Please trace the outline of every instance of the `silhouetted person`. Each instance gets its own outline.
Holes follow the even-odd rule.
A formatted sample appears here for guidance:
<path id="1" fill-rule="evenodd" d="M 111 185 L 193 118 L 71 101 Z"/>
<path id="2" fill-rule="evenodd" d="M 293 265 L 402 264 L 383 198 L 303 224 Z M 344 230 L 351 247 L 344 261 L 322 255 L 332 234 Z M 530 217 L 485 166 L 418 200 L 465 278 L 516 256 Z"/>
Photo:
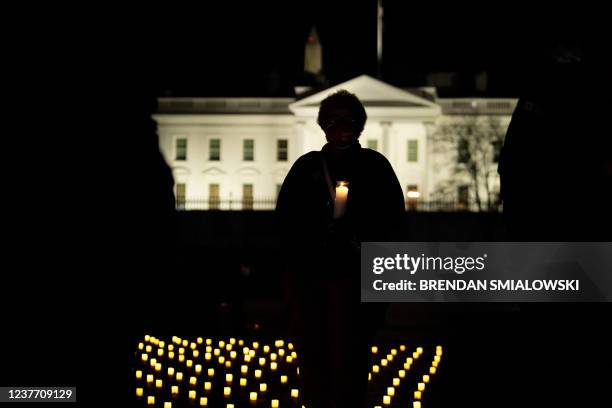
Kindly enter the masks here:
<path id="1" fill-rule="evenodd" d="M 289 300 L 293 308 L 292 320 L 302 355 L 301 363 L 305 394 L 309 407 L 363 407 L 367 383 L 368 345 L 373 339 L 377 326 L 384 321 L 385 304 L 360 304 L 360 241 L 389 241 L 396 238 L 405 208 L 402 190 L 393 169 L 384 156 L 373 150 L 361 148 L 358 140 L 366 121 L 366 111 L 356 96 L 346 91 L 338 91 L 321 102 L 318 118 L 318 123 L 325 133 L 328 143 L 319 151 L 309 152 L 298 159 L 286 177 L 279 195 L 277 210 L 287 257 Z M 345 215 L 334 220 L 334 194 L 337 181 L 349 181 L 349 189 Z"/>
<path id="2" fill-rule="evenodd" d="M 498 172 L 501 178 L 501 195 L 511 238 L 518 240 L 598 240 L 609 234 L 611 201 L 612 171 L 610 125 L 604 122 L 609 110 L 610 74 L 604 69 L 605 64 L 595 56 L 604 49 L 589 48 L 581 41 L 566 41 L 553 44 L 539 51 L 523 85 L 523 90 L 509 126 L 501 154 Z"/>

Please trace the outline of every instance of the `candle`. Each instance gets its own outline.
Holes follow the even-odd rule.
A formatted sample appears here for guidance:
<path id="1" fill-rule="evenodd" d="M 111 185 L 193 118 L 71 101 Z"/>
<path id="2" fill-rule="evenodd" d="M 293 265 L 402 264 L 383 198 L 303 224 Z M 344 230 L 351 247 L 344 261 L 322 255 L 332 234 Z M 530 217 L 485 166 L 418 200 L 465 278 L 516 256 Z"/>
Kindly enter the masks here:
<path id="1" fill-rule="evenodd" d="M 197 381 L 197 378 L 195 376 L 191 376 L 189 382 L 192 385 L 196 385 Z"/>
<path id="2" fill-rule="evenodd" d="M 271 362 L 270 367 L 271 370 L 274 371 L 277 369 L 277 363 L 275 362 Z"/>
<path id="3" fill-rule="evenodd" d="M 170 359 L 174 359 L 175 353 L 172 351 L 171 350 L 168 354 L 168 358 Z"/>
<path id="4" fill-rule="evenodd" d="M 216 348 L 213 351 L 213 355 L 215 356 L 219 356 L 220 354 L 220 349 Z"/>
<path id="5" fill-rule="evenodd" d="M 193 358 L 198 358 L 199 356 L 199 351 L 197 350 L 193 350 L 192 354 L 193 356 Z"/>
<path id="6" fill-rule="evenodd" d="M 421 408 L 421 402 L 419 401 L 414 401 L 413 404 L 413 408 Z"/>
<path id="7" fill-rule="evenodd" d="M 245 387 L 247 384 L 247 378 L 240 378 L 240 381 L 239 382 L 241 387 Z"/>
<path id="8" fill-rule="evenodd" d="M 202 365 L 198 364 L 195 367 L 195 372 L 198 374 L 202 372 Z"/>
<path id="9" fill-rule="evenodd" d="M 263 349 L 264 353 L 268 353 L 270 350 L 270 346 L 268 345 L 264 345 Z"/>
<path id="10" fill-rule="evenodd" d="M 162 355 L 163 357 L 164 351 L 164 350 L 160 348 L 160 349 L 157 350 L 157 355 L 161 357 Z"/>
<path id="11" fill-rule="evenodd" d="M 154 380 L 154 376 L 152 374 L 148 374 L 146 378 L 146 382 L 150 384 L 151 382 L 152 384 Z"/>
<path id="12" fill-rule="evenodd" d="M 392 349 L 391 351 L 391 355 L 395 356 L 396 354 L 397 356 L 397 351 L 396 349 Z"/>
<path id="13" fill-rule="evenodd" d="M 286 362 L 288 363 L 292 363 L 293 359 L 293 357 L 291 356 L 287 356 L 286 358 Z"/>
<path id="14" fill-rule="evenodd" d="M 393 386 L 399 386 L 400 382 L 400 379 L 398 378 L 393 378 L 393 381 L 392 379 Z"/>
<path id="15" fill-rule="evenodd" d="M 205 352 L 205 360 L 207 360 L 207 361 L 211 360 L 212 356 L 211 353 L 207 352 L 206 354 Z"/>
<path id="16" fill-rule="evenodd" d="M 277 359 L 277 354 L 275 353 L 271 353 L 270 356 L 270 360 L 272 361 L 276 361 Z"/>
<path id="17" fill-rule="evenodd" d="M 237 352 L 234 350 L 233 349 L 230 353 L 230 357 L 232 360 L 236 359 L 237 355 Z"/>
<path id="18" fill-rule="evenodd" d="M 229 402 L 226 406 L 226 408 L 234 408 L 234 404 L 230 403 Z"/>
<path id="19" fill-rule="evenodd" d="M 424 383 L 428 383 L 430 379 L 429 375 L 423 375 L 423 381 Z"/>
<path id="20" fill-rule="evenodd" d="M 286 375 L 281 375 L 280 380 L 281 384 L 286 384 L 288 380 L 288 376 Z"/>
<path id="21" fill-rule="evenodd" d="M 144 392 L 143 388 L 136 388 L 136 396 L 138 397 L 142 397 Z"/>
<path id="22" fill-rule="evenodd" d="M 153 396 L 148 396 L 147 399 L 147 405 L 155 405 L 155 397 Z"/>
<path id="23" fill-rule="evenodd" d="M 182 381 L 183 377 L 183 373 L 181 372 L 177 372 L 176 375 L 176 380 L 178 381 Z"/>
<path id="24" fill-rule="evenodd" d="M 240 369 L 241 373 L 243 374 L 247 374 L 248 372 L 248 366 L 246 365 L 242 365 Z"/>
<path id="25" fill-rule="evenodd" d="M 282 340 L 277 340 L 275 341 L 275 345 L 278 349 L 279 348 L 283 347 L 284 343 L 284 341 Z"/>
<path id="26" fill-rule="evenodd" d="M 186 363 L 186 367 L 192 367 L 193 365 L 193 361 L 191 360 L 187 360 Z"/>
<path id="27" fill-rule="evenodd" d="M 401 369 L 403 370 L 399 370 L 398 373 L 399 377 L 401 378 L 405 378 L 405 370 Z"/>
<path id="28" fill-rule="evenodd" d="M 160 372 L 162 368 L 162 367 L 161 363 L 156 363 L 155 366 L 155 370 L 156 372 Z"/>
<path id="29" fill-rule="evenodd" d="M 183 355 L 185 351 L 183 347 L 179 347 L 178 351 L 179 355 Z"/>
<path id="30" fill-rule="evenodd" d="M 148 354 L 144 353 L 141 356 L 141 360 L 144 362 L 148 360 Z"/>
<path id="31" fill-rule="evenodd" d="M 413 363 L 413 358 L 408 357 L 406 360 L 406 363 L 411 364 Z"/>
<path id="32" fill-rule="evenodd" d="M 231 394 L 231 387 L 224 387 L 224 389 L 223 393 L 225 397 L 229 397 Z"/>
<path id="33" fill-rule="evenodd" d="M 256 370 L 255 370 L 254 374 L 255 378 L 261 378 L 262 374 L 262 371 L 258 369 Z"/>
<path id="34" fill-rule="evenodd" d="M 214 375 L 214 368 L 208 368 L 207 373 L 209 377 L 213 377 Z"/>
<path id="35" fill-rule="evenodd" d="M 211 345 L 212 343 L 212 339 L 208 338 L 206 340 L 206 345 Z"/>
<path id="36" fill-rule="evenodd" d="M 188 392 L 189 399 L 196 399 L 196 391 L 194 390 L 189 390 L 189 394 Z"/>
<path id="37" fill-rule="evenodd" d="M 417 347 L 417 349 L 416 349 L 419 354 L 422 354 L 423 352 L 423 348 L 421 347 Z"/>
<path id="38" fill-rule="evenodd" d="M 185 360 L 185 356 L 181 354 L 181 355 L 178 356 L 178 361 L 180 362 L 184 362 Z"/>
<path id="39" fill-rule="evenodd" d="M 371 349 L 371 353 L 373 354 L 377 354 L 378 352 L 378 347 L 376 346 L 372 346 Z"/>
<path id="40" fill-rule="evenodd" d="M 420 400 L 422 396 L 422 392 L 417 390 L 415 391 L 414 392 L 414 399 L 416 400 Z"/>
<path id="41" fill-rule="evenodd" d="M 172 408 L 172 403 L 170 402 L 164 402 L 164 408 Z"/>
<path id="42" fill-rule="evenodd" d="M 190 348 L 193 350 L 197 349 L 196 348 L 196 343 L 192 342 L 190 344 Z"/>
<path id="43" fill-rule="evenodd" d="M 278 408 L 279 406 L 279 401 L 278 399 L 274 399 L 272 400 L 271 401 L 271 408 Z"/>
<path id="44" fill-rule="evenodd" d="M 289 350 L 293 350 L 294 346 L 293 343 L 288 343 L 287 346 Z"/>
<path id="45" fill-rule="evenodd" d="M 151 367 L 155 367 L 156 362 L 157 364 L 157 360 L 156 358 L 152 358 L 151 360 L 150 358 L 150 363 Z"/>
<path id="46" fill-rule="evenodd" d="M 137 379 L 141 379 L 143 375 L 142 371 L 141 370 L 137 370 L 135 374 Z"/>
<path id="47" fill-rule="evenodd" d="M 167 372 L 168 376 L 173 376 L 175 373 L 175 369 L 172 367 L 168 367 Z"/>
<path id="48" fill-rule="evenodd" d="M 146 352 L 149 353 L 152 351 L 152 347 L 151 345 L 147 345 L 145 349 Z"/>
<path id="49" fill-rule="evenodd" d="M 236 343 L 236 339 L 234 338 L 230 338 L 229 342 L 231 343 L 229 344 L 233 344 L 232 345 Z"/>
<path id="50" fill-rule="evenodd" d="M 218 343 L 218 346 L 221 348 L 225 347 L 225 342 L 222 340 L 221 339 Z"/>
<path id="51" fill-rule="evenodd" d="M 223 356 L 219 356 L 218 359 L 219 364 L 223 365 L 225 362 L 225 357 Z"/>
<path id="52" fill-rule="evenodd" d="M 175 385 L 171 386 L 171 394 L 174 395 L 178 395 L 179 391 L 179 387 Z"/>
<path id="53" fill-rule="evenodd" d="M 299 390 L 297 389 L 291 389 L 290 396 L 295 399 L 297 399 L 299 395 Z"/>
<path id="54" fill-rule="evenodd" d="M 391 401 L 391 397 L 387 395 L 383 396 L 383 404 L 386 405 L 390 405 Z"/>
<path id="55" fill-rule="evenodd" d="M 249 400 L 252 401 L 256 401 L 257 399 L 257 392 L 250 392 L 249 396 Z"/>
<path id="56" fill-rule="evenodd" d="M 346 181 L 338 181 L 336 184 L 335 194 L 334 211 L 334 219 L 341 217 L 345 214 L 346 210 L 346 204 L 348 195 L 349 187 L 349 183 Z"/>
<path id="57" fill-rule="evenodd" d="M 141 350 L 145 349 L 144 348 L 144 345 L 141 341 L 138 345 L 138 349 Z"/>
<path id="58" fill-rule="evenodd" d="M 372 376 L 371 373 L 368 373 L 368 381 L 371 381 Z"/>
<path id="59" fill-rule="evenodd" d="M 267 384 L 265 383 L 261 383 L 259 386 L 260 393 L 261 392 L 266 392 L 267 390 Z"/>
<path id="60" fill-rule="evenodd" d="M 402 352 L 406 350 L 406 346 L 404 345 L 400 345 L 400 351 L 402 351 Z"/>
<path id="61" fill-rule="evenodd" d="M 381 362 L 381 366 L 386 367 L 388 363 L 389 362 L 385 359 L 382 359 Z"/>
<path id="62" fill-rule="evenodd" d="M 437 356 L 434 356 L 434 361 L 436 362 L 440 362 L 441 357 L 439 355 L 435 355 Z"/>
<path id="63" fill-rule="evenodd" d="M 432 362 L 432 367 L 438 367 L 438 365 L 439 363 L 435 361 Z"/>
<path id="64" fill-rule="evenodd" d="M 208 382 L 208 381 L 204 383 L 204 390 L 209 391 L 212 389 L 212 382 Z"/>
<path id="65" fill-rule="evenodd" d="M 291 355 L 293 359 L 297 359 L 297 352 L 293 351 L 291 354 Z"/>
<path id="66" fill-rule="evenodd" d="M 431 374 L 435 374 L 436 372 L 436 367 L 430 367 L 429 372 Z"/>
<path id="67" fill-rule="evenodd" d="M 417 352 L 413 352 L 412 356 L 413 356 L 414 359 L 417 359 L 419 357 L 419 353 Z"/>
<path id="68" fill-rule="evenodd" d="M 239 346 L 243 346 L 244 342 L 243 338 L 242 340 L 241 338 L 238 342 Z"/>
<path id="69" fill-rule="evenodd" d="M 201 396 L 199 405 L 202 406 L 206 406 L 208 405 L 208 401 L 207 397 L 202 397 Z"/>
<path id="70" fill-rule="evenodd" d="M 227 373 L 225 376 L 225 379 L 227 383 L 232 383 L 233 379 L 233 375 L 231 373 Z"/>
<path id="71" fill-rule="evenodd" d="M 393 387 L 387 387 L 387 396 L 390 396 L 391 397 L 395 395 L 395 388 Z"/>
<path id="72" fill-rule="evenodd" d="M 374 373 L 378 373 L 380 371 L 380 367 L 378 365 L 374 365 L 372 368 L 372 372 Z"/>
<path id="73" fill-rule="evenodd" d="M 228 351 L 232 350 L 232 344 L 230 344 L 228 343 L 225 347 L 226 350 Z"/>
<path id="74" fill-rule="evenodd" d="M 196 339 L 197 343 L 198 344 L 202 344 L 203 340 L 203 338 L 201 337 L 199 337 Z"/>
<path id="75" fill-rule="evenodd" d="M 257 342 L 253 342 L 252 344 L 254 349 L 258 349 L 259 347 L 259 343 Z"/>
<path id="76" fill-rule="evenodd" d="M 262 357 L 263 358 L 259 358 L 259 364 L 260 366 L 264 366 L 266 362 L 266 359 Z"/>
<path id="77" fill-rule="evenodd" d="M 278 351 L 278 355 L 281 357 L 283 357 L 285 354 L 285 350 L 283 349 L 279 349 Z"/>
<path id="78" fill-rule="evenodd" d="M 145 337 L 144 338 L 147 343 L 150 339 L 150 335 L 145 335 Z"/>
<path id="79" fill-rule="evenodd" d="M 403 367 L 405 370 L 409 370 L 410 368 L 410 363 L 406 363 L 408 362 L 404 363 Z"/>
<path id="80" fill-rule="evenodd" d="M 425 389 L 425 383 L 418 383 L 417 389 L 420 391 L 424 391 Z"/>
<path id="81" fill-rule="evenodd" d="M 182 345 L 185 347 L 187 347 L 189 342 L 187 342 L 189 341 L 185 339 L 182 341 Z"/>
<path id="82" fill-rule="evenodd" d="M 232 363 L 230 362 L 232 361 L 228 360 L 225 363 L 225 367 L 227 368 L 231 368 Z"/>
<path id="83" fill-rule="evenodd" d="M 157 379 L 156 378 L 155 383 L 156 388 L 162 388 L 163 382 L 161 379 Z"/>

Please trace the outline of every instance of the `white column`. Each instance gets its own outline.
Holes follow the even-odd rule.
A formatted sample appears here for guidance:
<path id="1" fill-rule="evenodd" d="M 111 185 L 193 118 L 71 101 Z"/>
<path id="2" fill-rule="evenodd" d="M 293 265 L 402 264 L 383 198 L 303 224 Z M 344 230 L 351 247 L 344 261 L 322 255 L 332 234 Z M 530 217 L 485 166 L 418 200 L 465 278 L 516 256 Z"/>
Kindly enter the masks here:
<path id="1" fill-rule="evenodd" d="M 423 175 L 423 179 L 422 196 L 424 200 L 429 200 L 431 199 L 430 195 L 433 190 L 434 186 L 430 185 L 432 181 L 432 174 L 433 170 L 432 166 L 433 160 L 433 151 L 431 147 L 431 136 L 435 130 L 435 122 L 428 121 L 423 123 L 425 133 L 424 142 Z"/>
<path id="2" fill-rule="evenodd" d="M 385 122 L 381 121 L 380 123 L 382 130 L 382 147 L 381 151 L 384 156 L 391 162 L 392 159 L 391 154 L 391 147 L 390 130 L 391 122 Z"/>

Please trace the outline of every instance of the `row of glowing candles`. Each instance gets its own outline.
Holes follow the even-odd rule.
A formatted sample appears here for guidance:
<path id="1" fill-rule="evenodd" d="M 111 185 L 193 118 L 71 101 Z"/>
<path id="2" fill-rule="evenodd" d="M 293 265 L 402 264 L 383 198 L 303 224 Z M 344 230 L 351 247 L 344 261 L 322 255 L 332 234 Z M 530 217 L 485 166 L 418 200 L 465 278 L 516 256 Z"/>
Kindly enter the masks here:
<path id="1" fill-rule="evenodd" d="M 393 397 L 396 395 L 396 387 L 399 387 L 402 379 L 406 377 L 406 371 L 410 370 L 412 363 L 422 355 L 423 351 L 423 347 L 417 347 L 415 351 L 412 353 L 412 357 L 407 357 L 403 365 L 403 368 L 398 370 L 398 376 L 392 379 L 392 385 L 388 387 L 382 401 L 382 405 L 390 405 Z M 421 408 L 421 399 L 426 387 L 426 384 L 430 382 L 431 376 L 436 374 L 442 355 L 442 346 L 438 345 L 436 348 L 436 352 L 429 370 L 429 374 L 424 374 L 421 382 L 417 383 L 417 388 L 414 392 L 413 408 Z M 368 373 L 368 381 L 372 380 L 373 374 L 377 374 L 381 371 L 381 367 L 387 367 L 389 363 L 398 355 L 397 349 L 391 349 L 390 353 L 380 361 L 380 365 L 373 365 L 370 373 Z M 372 346 L 371 351 L 373 355 L 378 354 L 379 350 L 377 346 Z M 402 352 L 406 350 L 406 346 L 401 344 L 400 349 Z M 381 406 L 377 406 L 374 408 L 381 408 Z"/>
<path id="2" fill-rule="evenodd" d="M 194 359 L 199 357 L 198 345 L 206 343 L 206 351 L 204 359 L 210 361 L 213 355 L 218 357 L 218 363 L 231 369 L 231 361 L 237 359 L 237 353 L 234 349 L 236 345 L 243 347 L 244 360 L 245 364 L 241 365 L 240 371 L 243 376 L 249 373 L 249 364 L 256 356 L 256 352 L 260 347 L 259 342 L 252 342 L 252 348 L 244 346 L 244 341 L 232 338 L 227 342 L 220 340 L 218 344 L 219 348 L 212 348 L 212 339 L 197 338 L 196 343 L 173 336 L 172 343 L 168 344 L 152 336 L 145 336 L 145 343 L 138 343 L 138 349 L 145 352 L 141 354 L 142 363 L 148 363 L 157 372 L 161 372 L 163 366 L 154 358 L 149 359 L 149 355 L 153 350 L 152 344 L 157 347 L 157 357 L 163 357 L 167 347 L 167 359 L 174 359 L 175 349 L 178 354 L 178 361 L 183 362 L 197 374 L 203 373 L 202 364 L 194 364 L 191 359 L 185 360 L 185 348 L 191 348 Z M 286 343 L 282 340 L 275 340 L 276 352 L 272 352 L 270 345 L 265 345 L 261 348 L 265 354 L 269 354 L 271 372 L 278 369 L 277 357 L 285 357 L 285 361 L 291 365 L 297 358 L 297 354 L 292 343 L 286 345 L 290 353 L 286 353 L 284 347 Z M 225 379 L 226 385 L 223 389 L 223 395 L 227 398 L 231 397 L 232 391 L 231 385 L 235 379 L 232 373 L 225 373 Z M 154 378 L 154 374 L 146 374 L 146 384 L 160 390 L 163 386 L 163 380 Z M 184 377 L 183 372 L 177 371 L 172 367 L 168 367 L 167 372 L 169 377 L 181 382 Z M 250 391 L 248 399 L 252 402 L 258 402 L 258 391 Z M 290 397 L 296 401 L 299 397 L 299 390 L 295 388 L 290 388 Z M 171 395 L 176 398 L 179 394 L 179 385 L 171 385 Z M 190 389 L 188 393 L 189 400 L 197 400 L 197 390 Z M 209 393 L 212 389 L 212 381 L 204 381 L 204 392 Z M 265 394 L 267 390 L 267 383 L 259 383 L 259 395 Z M 200 396 L 199 401 L 200 406 L 208 406 L 208 396 Z M 254 379 L 262 379 L 263 370 L 257 368 L 254 372 Z M 190 386 L 196 386 L 198 381 L 197 376 L 190 376 L 189 381 Z M 212 366 L 205 370 L 209 377 L 214 377 L 216 371 Z M 155 405 L 155 396 L 151 395 L 146 398 L 147 405 Z M 136 390 L 136 396 L 140 398 L 144 397 L 144 389 L 139 386 Z M 261 357 L 256 360 L 262 368 L 266 365 L 266 357 Z M 280 384 L 288 384 L 288 375 L 280 375 Z M 144 375 L 142 370 L 137 370 L 135 374 L 137 380 L 142 380 Z M 240 387 L 247 387 L 247 378 L 241 377 L 239 381 Z M 279 399 L 273 399 L 269 402 L 271 407 L 279 407 Z M 221 350 L 229 351 L 229 358 L 226 362 L 225 356 L 221 356 Z M 163 407 L 171 407 L 173 402 L 165 402 Z M 226 407 L 231 408 L 234 404 L 227 402 Z M 299 376 L 299 366 L 295 371 Z"/>

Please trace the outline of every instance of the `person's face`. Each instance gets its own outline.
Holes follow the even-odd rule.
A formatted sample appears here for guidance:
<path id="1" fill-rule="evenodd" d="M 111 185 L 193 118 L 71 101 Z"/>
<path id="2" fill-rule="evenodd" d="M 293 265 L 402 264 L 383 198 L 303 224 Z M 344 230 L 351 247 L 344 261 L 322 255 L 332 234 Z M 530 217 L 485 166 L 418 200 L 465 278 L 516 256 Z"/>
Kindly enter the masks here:
<path id="1" fill-rule="evenodd" d="M 345 147 L 350 145 L 358 139 L 359 135 L 357 122 L 353 114 L 349 109 L 341 107 L 334 107 L 330 114 L 330 118 L 324 130 L 328 142 L 333 145 L 339 147 Z"/>

